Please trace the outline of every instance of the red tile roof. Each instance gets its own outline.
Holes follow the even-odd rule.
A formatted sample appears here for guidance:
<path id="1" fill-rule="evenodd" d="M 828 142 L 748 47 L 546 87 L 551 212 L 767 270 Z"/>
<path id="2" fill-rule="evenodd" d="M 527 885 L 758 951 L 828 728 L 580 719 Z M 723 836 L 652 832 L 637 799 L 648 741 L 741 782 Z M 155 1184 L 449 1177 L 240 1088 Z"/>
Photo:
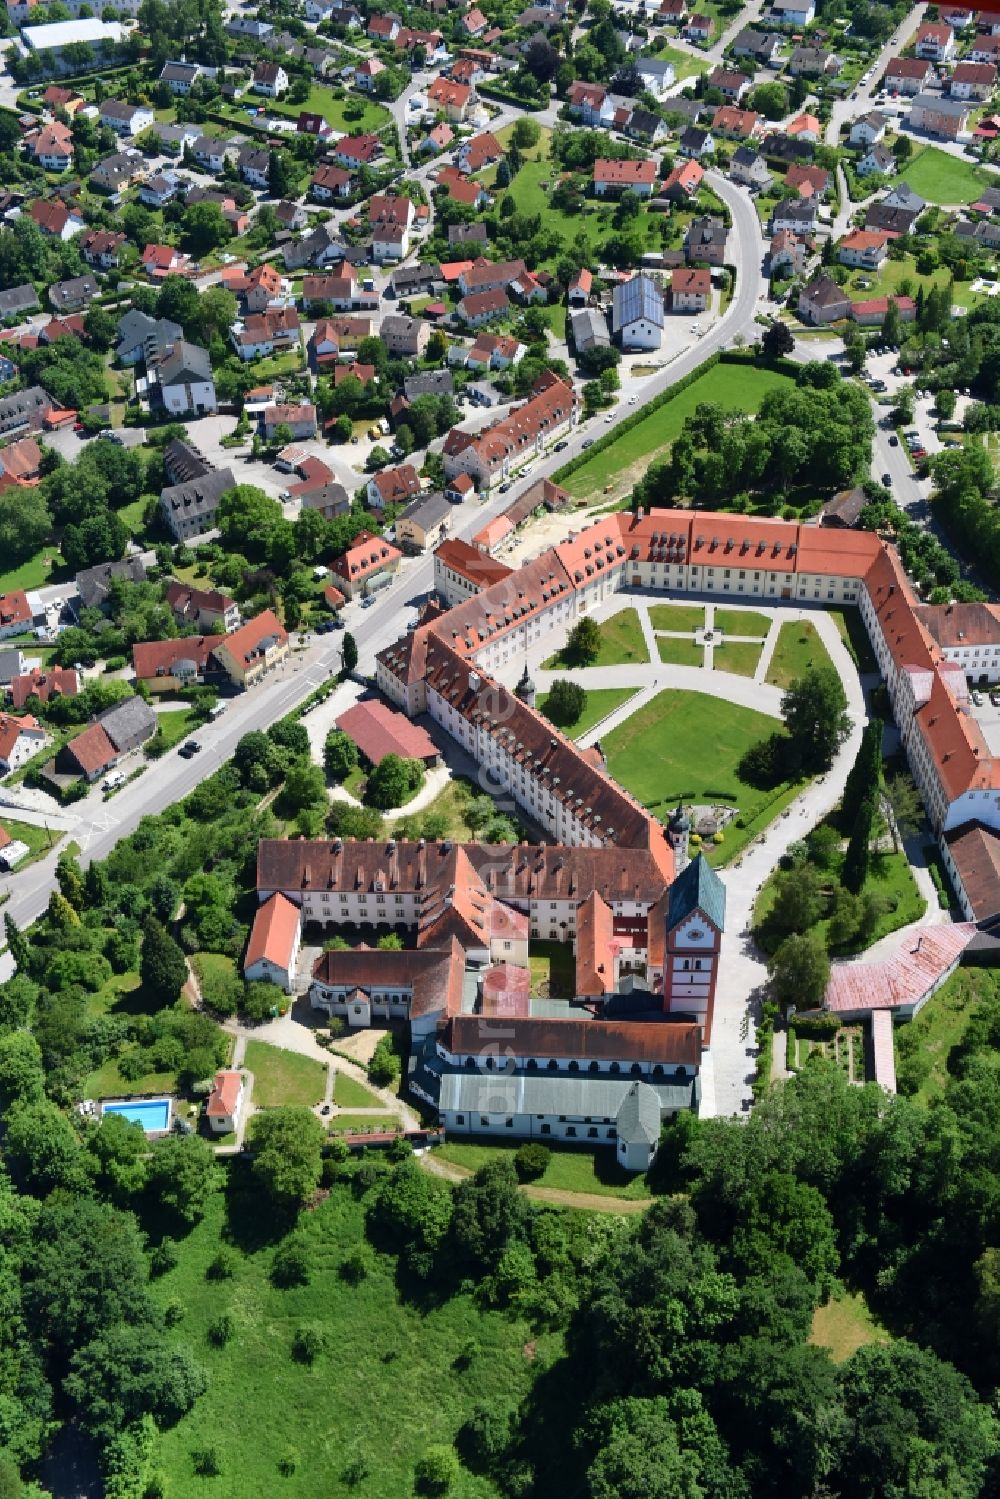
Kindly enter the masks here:
<path id="1" fill-rule="evenodd" d="M 425 759 L 435 757 L 438 752 L 433 741 L 424 729 L 380 700 L 371 700 L 358 703 L 343 713 L 336 721 L 336 726 L 353 740 L 370 764 L 377 765 L 386 755 L 393 753 L 405 758 Z"/>
<path id="2" fill-rule="evenodd" d="M 243 964 L 244 971 L 264 959 L 283 969 L 289 968 L 299 931 L 301 913 L 298 907 L 281 893 L 276 891 L 258 910 L 255 916 Z"/>
<path id="3" fill-rule="evenodd" d="M 116 761 L 119 754 L 103 727 L 100 723 L 94 723 L 66 744 L 65 751 L 77 764 L 84 775 L 92 776 Z"/>
<path id="4" fill-rule="evenodd" d="M 897 952 L 890 958 L 881 962 L 852 961 L 834 964 L 824 998 L 824 1006 L 834 1013 L 842 1012 L 882 1010 L 918 1005 L 958 961 L 977 930 L 974 923 L 921 927 L 906 937 Z"/>
<path id="5" fill-rule="evenodd" d="M 243 1082 L 241 1072 L 230 1070 L 216 1072 L 212 1091 L 206 1106 L 206 1113 L 208 1117 L 228 1118 L 234 1115 Z"/>

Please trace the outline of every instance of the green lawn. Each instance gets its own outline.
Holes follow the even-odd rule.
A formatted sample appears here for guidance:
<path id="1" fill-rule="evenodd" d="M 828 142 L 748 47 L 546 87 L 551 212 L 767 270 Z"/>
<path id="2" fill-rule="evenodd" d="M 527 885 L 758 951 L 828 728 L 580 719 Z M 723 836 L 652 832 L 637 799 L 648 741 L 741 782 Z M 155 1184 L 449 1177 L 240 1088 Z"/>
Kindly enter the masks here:
<path id="1" fill-rule="evenodd" d="M 550 197 L 560 175 L 560 167 L 546 156 L 526 160 L 509 188 L 498 193 L 498 201 L 509 195 L 519 211 L 527 215 L 541 214 L 545 228 L 559 235 L 561 243 L 555 255 L 539 262 L 541 269 L 552 269 L 557 260 L 583 235 L 591 255 L 596 254 L 606 239 L 615 232 L 613 222 L 615 208 L 613 204 L 589 197 L 581 213 L 568 214 L 551 206 Z M 643 208 L 630 227 L 643 236 L 645 247 L 651 250 L 661 247 L 660 218 Z M 492 169 L 481 178 L 490 187 L 496 170 Z"/>
<path id="2" fill-rule="evenodd" d="M 0 595 L 16 590 L 40 588 L 53 581 L 52 562 L 60 555 L 58 547 L 48 545 L 16 567 L 0 573 Z"/>
<path id="3" fill-rule="evenodd" d="M 557 942 L 547 939 L 531 939 L 529 946 L 529 965 L 531 980 L 531 993 L 539 997 L 562 998 L 571 998 L 575 996 L 575 961 L 570 944 Z"/>
<path id="4" fill-rule="evenodd" d="M 171 749 L 183 739 L 200 721 L 191 709 L 167 709 L 157 713 L 157 732 L 161 737 L 166 749 Z"/>
<path id="5" fill-rule="evenodd" d="M 997 184 L 997 174 L 969 164 L 934 146 L 927 146 L 917 149 L 901 175 L 917 193 L 933 204 L 966 204 L 976 200 L 984 186 Z"/>
<path id="6" fill-rule="evenodd" d="M 829 657 L 814 624 L 809 621 L 790 621 L 781 625 L 777 642 L 766 677 L 767 682 L 783 689 L 788 687 L 792 681 L 802 676 L 809 667 L 830 665 Z"/>
<path id="7" fill-rule="evenodd" d="M 677 82 L 687 78 L 696 76 L 708 70 L 708 60 L 695 57 L 690 54 L 668 44 L 664 44 L 652 54 L 656 59 L 670 62 L 674 68 Z"/>
<path id="8" fill-rule="evenodd" d="M 597 658 L 588 666 L 610 666 L 635 662 L 648 663 L 649 659 L 638 613 L 634 608 L 625 608 L 600 624 L 601 644 Z M 542 663 L 542 669 L 551 671 L 572 667 L 575 663 L 567 658 L 564 651 L 560 651 Z"/>
<path id="9" fill-rule="evenodd" d="M 12 840 L 24 843 L 29 848 L 29 853 L 16 868 L 22 870 L 55 847 L 63 836 L 61 832 L 50 832 L 45 827 L 14 820 L 5 815 L 4 809 L 0 808 L 0 824 L 7 832 Z"/>
<path id="10" fill-rule="evenodd" d="M 884 906 L 871 936 L 869 945 L 921 918 L 927 907 L 916 885 L 905 854 L 888 851 L 873 855 L 869 875 L 864 887 L 865 893 L 877 896 Z M 777 871 L 769 877 L 759 897 L 755 910 L 755 925 L 765 922 L 777 893 Z M 764 949 L 771 950 L 782 940 L 780 934 L 771 933 L 766 927 L 758 937 Z M 825 916 L 810 929 L 827 942 L 829 921 Z M 857 951 L 856 946 L 849 945 L 841 949 L 834 949 L 835 955 L 848 955 Z"/>
<path id="11" fill-rule="evenodd" d="M 920 1103 L 929 1104 L 942 1096 L 950 1078 L 948 1067 L 951 1052 L 961 1041 L 972 1015 L 983 1001 L 997 993 L 997 977 L 986 969 L 961 968 L 931 998 L 915 1019 L 893 1028 L 896 1051 L 897 1079 L 900 1092 L 908 1094 Z"/>
<path id="12" fill-rule="evenodd" d="M 337 1068 L 335 1076 L 334 1093 L 334 1103 L 340 1108 L 373 1108 L 381 1106 L 381 1101 L 373 1091 L 365 1085 Z"/>
<path id="13" fill-rule="evenodd" d="M 878 672 L 878 665 L 868 635 L 860 616 L 860 612 L 855 606 L 846 608 L 831 608 L 826 611 L 836 624 L 841 637 L 856 662 L 858 671 L 863 674 Z"/>
<path id="14" fill-rule="evenodd" d="M 172 1092 L 176 1084 L 176 1074 L 172 1072 L 150 1073 L 133 1080 L 126 1080 L 121 1077 L 115 1059 L 109 1059 L 99 1070 L 88 1077 L 83 1089 L 84 1097 L 92 1099 L 139 1096 L 149 1094 L 166 1094 Z"/>
<path id="15" fill-rule="evenodd" d="M 611 775 L 647 806 L 677 805 L 678 800 L 706 803 L 726 799 L 745 804 L 759 800 L 759 795 L 737 779 L 736 766 L 748 747 L 774 732 L 778 722 L 769 716 L 702 693 L 670 689 L 660 693 L 602 741 Z"/>
<path id="16" fill-rule="evenodd" d="M 696 644 L 691 640 L 675 638 L 669 636 L 659 635 L 656 640 L 660 659 L 663 663 L 690 666 L 700 668 L 704 666 L 704 647 Z"/>
<path id="17" fill-rule="evenodd" d="M 570 738 L 579 739 L 605 717 L 629 699 L 634 693 L 634 688 L 622 689 L 595 689 L 587 692 L 586 703 L 583 712 L 577 720 L 571 724 L 559 726 Z M 544 714 L 548 695 L 544 693 L 537 701 L 538 709 Z"/>
<path id="18" fill-rule="evenodd" d="M 179 1264 L 151 1285 L 157 1302 L 183 1309 L 172 1338 L 193 1350 L 208 1374 L 208 1389 L 187 1416 L 159 1436 L 156 1467 L 165 1471 L 171 1496 L 215 1495 L 220 1499 L 301 1499 L 350 1494 L 360 1499 L 409 1499 L 413 1492 L 414 1464 L 432 1443 L 450 1443 L 475 1406 L 515 1408 L 531 1386 L 534 1364 L 545 1370 L 562 1350 L 559 1337 L 542 1332 L 528 1355 L 526 1344 L 536 1336 L 528 1324 L 507 1312 L 481 1311 L 471 1296 L 459 1294 L 444 1300 L 405 1299 L 397 1280 L 396 1259 L 372 1252 L 366 1277 L 353 1285 L 340 1272 L 346 1258 L 364 1242 L 365 1204 L 343 1183 L 300 1220 L 294 1234 L 307 1248 L 312 1271 L 308 1285 L 278 1290 L 269 1278 L 278 1231 L 246 1172 L 233 1165 L 229 1191 L 212 1199 L 205 1220 L 178 1243 Z M 324 1347 L 312 1365 L 297 1362 L 290 1351 L 294 1333 L 305 1324 L 322 1330 Z M 491 1481 L 463 1470 L 448 1499 L 497 1499 L 499 1491 Z M 237 1250 L 234 1276 L 222 1282 L 206 1278 L 206 1270 L 224 1243 Z M 192 1454 L 208 1446 L 218 1451 L 221 1472 L 214 1480 L 195 1476 Z M 234 1333 L 226 1347 L 216 1349 L 208 1339 L 208 1328 L 224 1311 L 232 1314 Z M 457 1356 L 464 1347 L 475 1347 L 468 1364 Z"/>
<path id="19" fill-rule="evenodd" d="M 246 1067 L 254 1074 L 253 1102 L 264 1109 L 286 1105 L 314 1106 L 323 1100 L 327 1068 L 317 1060 L 258 1041 L 248 1040 L 244 1060 Z"/>
<path id="20" fill-rule="evenodd" d="M 680 431 L 684 422 L 701 403 L 715 402 L 735 411 L 756 412 L 768 391 L 790 385 L 790 377 L 779 372 L 747 365 L 717 364 L 677 395 L 674 400 L 653 411 L 560 482 L 574 498 L 585 499 L 602 492 L 610 482 L 619 493 L 627 492 L 652 461 L 662 458 Z"/>
<path id="21" fill-rule="evenodd" d="M 826 1349 L 835 1363 L 842 1363 L 862 1346 L 889 1341 L 889 1335 L 875 1320 L 862 1295 L 844 1291 L 840 1296 L 817 1308 L 813 1315 L 812 1326 L 808 1342 Z"/>
<path id="22" fill-rule="evenodd" d="M 614 1150 L 609 1148 L 588 1150 L 553 1143 L 547 1147 L 551 1150 L 550 1162 L 543 1175 L 533 1181 L 533 1185 L 565 1191 L 631 1199 L 642 1199 L 649 1196 L 650 1188 L 644 1176 L 625 1172 L 619 1167 Z M 449 1140 L 445 1145 L 435 1148 L 435 1155 L 472 1172 L 502 1155 L 512 1155 L 518 1147 L 514 1142 L 490 1145 Z"/>
<path id="23" fill-rule="evenodd" d="M 770 619 L 763 614 L 750 610 L 716 608 L 714 614 L 714 626 L 725 634 L 743 637 L 756 637 L 762 640 L 767 636 L 770 625 Z"/>
<path id="24" fill-rule="evenodd" d="M 331 1133 L 355 1132 L 360 1133 L 382 1133 L 401 1129 L 401 1122 L 399 1116 L 388 1113 L 378 1114 L 339 1114 L 332 1117 L 330 1124 Z"/>
<path id="25" fill-rule="evenodd" d="M 865 272 L 853 272 L 845 288 L 854 302 L 904 293 L 900 285 L 907 280 L 911 285 L 911 295 L 921 285 L 926 292 L 935 286 L 946 286 L 952 277 L 948 267 L 940 267 L 929 274 L 919 275 L 916 270 L 916 261 L 912 255 L 900 260 L 887 259 L 877 273 Z M 955 282 L 954 303 L 968 307 L 984 299 L 970 291 L 971 282 Z"/>
<path id="26" fill-rule="evenodd" d="M 763 645 L 752 642 L 737 642 L 727 641 L 723 644 L 715 646 L 713 656 L 714 670 L 750 677 L 754 676 L 761 657 Z"/>
<path id="27" fill-rule="evenodd" d="M 692 632 L 705 627 L 705 609 L 703 605 L 673 604 L 657 604 L 649 607 L 648 611 L 650 622 L 654 631 L 688 631 Z"/>

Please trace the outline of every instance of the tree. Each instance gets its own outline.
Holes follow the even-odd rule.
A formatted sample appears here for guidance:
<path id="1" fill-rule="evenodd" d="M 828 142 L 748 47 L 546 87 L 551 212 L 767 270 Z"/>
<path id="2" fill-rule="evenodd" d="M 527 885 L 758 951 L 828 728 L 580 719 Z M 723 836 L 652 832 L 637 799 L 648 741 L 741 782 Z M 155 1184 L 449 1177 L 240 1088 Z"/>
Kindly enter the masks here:
<path id="1" fill-rule="evenodd" d="M 879 786 L 881 777 L 883 726 L 881 719 L 874 718 L 866 725 L 854 764 L 848 775 L 842 799 L 840 825 L 846 831 L 853 827 L 860 805 L 871 789 Z"/>
<path id="2" fill-rule="evenodd" d="M 181 219 L 182 245 L 189 253 L 198 258 L 208 255 L 230 238 L 231 230 L 218 203 L 204 201 L 194 203 L 185 209 Z"/>
<path id="3" fill-rule="evenodd" d="M 391 1034 L 383 1036 L 377 1044 L 369 1063 L 369 1078 L 376 1087 L 389 1087 L 394 1085 L 400 1075 L 401 1063 Z"/>
<path id="4" fill-rule="evenodd" d="M 278 1208 L 287 1210 L 297 1207 L 309 1198 L 319 1185 L 322 1163 L 321 1151 L 325 1135 L 323 1126 L 310 1110 L 302 1107 L 280 1107 L 257 1116 L 253 1136 L 254 1161 L 253 1173 Z"/>
<path id="5" fill-rule="evenodd" d="M 269 154 L 268 165 L 268 189 L 270 196 L 280 199 L 288 197 L 291 191 L 293 180 L 293 174 L 289 157 L 286 152 L 272 149 Z"/>
<path id="6" fill-rule="evenodd" d="M 556 679 L 551 686 L 545 702 L 545 712 L 552 722 L 563 727 L 574 724 L 580 719 L 586 709 L 587 697 L 585 689 L 579 684 L 566 679 Z"/>
<path id="7" fill-rule="evenodd" d="M 418 761 L 405 759 L 392 752 L 383 758 L 370 774 L 367 781 L 365 799 L 371 805 L 384 811 L 402 805 L 423 779 L 423 768 Z"/>
<path id="8" fill-rule="evenodd" d="M 770 959 L 768 966 L 771 985 L 776 999 L 785 1006 L 794 1004 L 797 1008 L 812 1009 L 821 1003 L 829 979 L 830 965 L 828 954 L 818 934 L 808 932 L 803 934 L 793 934 L 784 940 Z"/>
<path id="9" fill-rule="evenodd" d="M 458 1459 L 452 1447 L 442 1444 L 431 1445 L 421 1458 L 416 1462 L 414 1475 L 416 1492 L 428 1496 L 443 1496 L 447 1494 L 459 1477 L 460 1471 Z"/>
<path id="10" fill-rule="evenodd" d="M 460 1261 L 481 1273 L 493 1269 L 509 1244 L 524 1237 L 527 1214 L 526 1202 L 519 1192 L 517 1175 L 511 1158 L 504 1156 L 489 1162 L 478 1170 L 473 1177 L 463 1180 L 455 1191 L 451 1227 L 451 1237 Z"/>
<path id="11" fill-rule="evenodd" d="M 144 991 L 161 1007 L 175 1003 L 187 979 L 187 967 L 182 950 L 160 921 L 151 916 L 146 919 L 140 962 L 140 979 Z"/>
<path id="12" fill-rule="evenodd" d="M 185 277 L 174 274 L 166 277 L 159 291 L 156 301 L 156 316 L 177 322 L 185 329 L 197 327 L 200 299 L 197 287 Z"/>
<path id="13" fill-rule="evenodd" d="M 859 894 L 867 880 L 870 868 L 872 834 L 877 808 L 877 790 L 870 790 L 861 802 L 855 817 L 845 857 L 842 876 L 845 887 L 855 894 Z"/>
<path id="14" fill-rule="evenodd" d="M 777 897 L 767 916 L 766 925 L 773 931 L 787 934 L 805 932 L 819 920 L 823 906 L 819 873 L 810 863 L 779 875 Z"/>
<path id="15" fill-rule="evenodd" d="M 898 853 L 898 832 L 904 839 L 914 836 L 919 830 L 924 820 L 924 810 L 920 795 L 911 776 L 905 772 L 899 772 L 887 782 L 885 790 L 892 816 L 890 822 L 895 849 Z"/>
<path id="16" fill-rule="evenodd" d="M 359 754 L 356 744 L 343 730 L 333 729 L 327 736 L 324 747 L 324 768 L 329 779 L 339 783 L 346 779 L 359 765 Z"/>
<path id="17" fill-rule="evenodd" d="M 17 1102 L 39 1102 L 43 1098 L 45 1077 L 41 1050 L 35 1038 L 26 1030 L 14 1030 L 0 1037 L 0 1100 L 6 1108 Z"/>
<path id="18" fill-rule="evenodd" d="M 101 1181 L 110 1196 L 124 1203 L 144 1190 L 147 1181 L 148 1173 L 146 1158 L 148 1150 L 145 1134 L 140 1125 L 132 1123 L 117 1114 L 105 1114 L 87 1142 L 88 1149 L 98 1162 Z"/>
<path id="19" fill-rule="evenodd" d="M 44 1098 L 33 1102 L 16 1103 L 6 1114 L 5 1154 L 14 1169 L 22 1175 L 28 1190 L 43 1197 L 59 1188 L 81 1191 L 84 1181 L 81 1150 L 73 1128 L 66 1116 L 52 1103 Z"/>
<path id="20" fill-rule="evenodd" d="M 832 666 L 809 668 L 803 676 L 792 682 L 781 701 L 782 714 L 791 742 L 791 753 L 805 771 L 814 773 L 828 769 L 837 750 L 850 733 L 850 724 L 846 695 L 838 674 Z"/>
<path id="21" fill-rule="evenodd" d="M 12 915 L 8 911 L 4 916 L 4 928 L 7 945 L 17 970 L 23 973 L 27 971 L 30 959 L 30 943 L 25 934 L 21 931 Z"/>
<path id="22" fill-rule="evenodd" d="M 341 648 L 341 677 L 348 677 L 357 667 L 359 656 L 357 644 L 352 633 L 348 631 L 343 634 Z"/>
<path id="23" fill-rule="evenodd" d="M 537 121 L 528 116 L 522 115 L 515 122 L 512 133 L 512 139 L 520 150 L 527 150 L 533 148 L 539 142 L 541 131 Z"/>
<path id="24" fill-rule="evenodd" d="M 789 327 L 783 321 L 775 320 L 768 327 L 761 340 L 762 349 L 767 359 L 773 361 L 789 355 L 794 351 L 795 343 L 794 337 Z"/>
<path id="25" fill-rule="evenodd" d="M 62 535 L 61 548 L 64 561 L 74 572 L 103 562 L 116 561 L 123 557 L 129 540 L 129 528 L 121 517 L 108 510 L 101 510 L 83 519 L 79 525 L 67 525 Z"/>
<path id="26" fill-rule="evenodd" d="M 522 1146 L 515 1152 L 514 1163 L 519 1180 L 525 1182 L 537 1179 L 544 1175 L 551 1158 L 550 1148 L 535 1142 L 529 1142 Z"/>
<path id="27" fill-rule="evenodd" d="M 172 1424 L 187 1412 L 207 1387 L 207 1377 L 186 1349 L 171 1346 L 149 1326 L 139 1327 L 118 1326 L 110 1328 L 76 1353 L 64 1384 L 65 1392 L 76 1402 L 90 1431 L 107 1436 L 148 1414 L 163 1424 Z"/>
<path id="28" fill-rule="evenodd" d="M 901 317 L 896 299 L 890 297 L 887 304 L 887 309 L 882 328 L 882 341 L 890 348 L 898 348 L 903 338 Z"/>
<path id="29" fill-rule="evenodd" d="M 64 852 L 56 862 L 56 877 L 61 893 L 75 910 L 79 911 L 83 908 L 85 891 L 82 871 L 76 858 Z"/>
<path id="30" fill-rule="evenodd" d="M 238 485 L 222 494 L 218 503 L 216 520 L 221 534 L 226 543 L 252 560 L 264 561 L 275 530 L 284 519 L 281 504 L 254 485 Z"/>
<path id="31" fill-rule="evenodd" d="M 599 1449 L 587 1472 L 589 1499 L 683 1499 L 706 1493 L 700 1483 L 701 1463 L 696 1452 L 681 1450 L 677 1427 L 670 1417 L 667 1400 L 660 1397 L 650 1400 L 631 1398 L 618 1401 L 600 1411 L 597 1418 L 602 1429 Z"/>
<path id="32" fill-rule="evenodd" d="M 590 665 L 596 661 L 601 645 L 601 634 L 599 624 L 590 616 L 585 616 L 570 631 L 564 653 L 566 658 L 581 665 Z"/>
<path id="33" fill-rule="evenodd" d="M 51 535 L 53 522 L 51 514 L 39 489 L 15 486 L 6 491 L 0 510 L 0 553 L 12 563 L 19 563 L 33 556 Z"/>
<path id="34" fill-rule="evenodd" d="M 751 94 L 748 107 L 755 110 L 769 121 L 780 121 L 788 112 L 788 100 L 787 93 L 783 85 L 777 82 L 759 84 Z"/>
<path id="35" fill-rule="evenodd" d="M 157 1201 L 186 1225 L 192 1225 L 201 1219 L 211 1196 L 221 1186 L 221 1176 L 211 1143 L 195 1135 L 172 1135 L 155 1145 L 149 1167 L 151 1185 Z"/>
<path id="36" fill-rule="evenodd" d="M 438 1255 L 448 1233 L 452 1208 L 451 1191 L 440 1182 L 429 1177 L 412 1158 L 398 1166 L 380 1182 L 373 1193 L 367 1212 L 368 1228 L 373 1237 L 404 1256 L 412 1269 L 423 1275 L 430 1274 L 439 1263 Z"/>

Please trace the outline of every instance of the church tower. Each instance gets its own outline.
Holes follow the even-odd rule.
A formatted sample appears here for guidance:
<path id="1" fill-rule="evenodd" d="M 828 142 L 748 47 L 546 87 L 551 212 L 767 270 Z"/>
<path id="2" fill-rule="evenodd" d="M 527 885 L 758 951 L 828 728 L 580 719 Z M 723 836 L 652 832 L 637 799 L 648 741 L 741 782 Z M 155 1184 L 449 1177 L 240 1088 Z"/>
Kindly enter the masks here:
<path id="1" fill-rule="evenodd" d="M 666 920 L 663 978 L 663 1008 L 666 1013 L 688 1015 L 701 1025 L 704 1047 L 709 1046 L 725 916 L 726 894 L 723 882 L 700 852 L 674 881 L 669 890 Z"/>
<path id="2" fill-rule="evenodd" d="M 535 707 L 536 686 L 529 674 L 526 663 L 522 675 L 515 688 L 515 694 L 526 706 Z"/>
<path id="3" fill-rule="evenodd" d="M 679 803 L 667 824 L 667 832 L 670 845 L 674 855 L 676 872 L 680 873 L 687 866 L 689 859 L 690 822 Z"/>

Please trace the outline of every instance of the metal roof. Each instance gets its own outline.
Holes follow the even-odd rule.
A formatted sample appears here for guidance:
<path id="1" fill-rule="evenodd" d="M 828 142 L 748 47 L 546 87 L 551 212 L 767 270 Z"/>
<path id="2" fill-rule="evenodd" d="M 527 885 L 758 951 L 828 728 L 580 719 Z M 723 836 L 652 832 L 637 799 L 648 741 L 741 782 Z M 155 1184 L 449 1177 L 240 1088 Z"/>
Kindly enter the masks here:
<path id="1" fill-rule="evenodd" d="M 668 928 L 673 929 L 697 909 L 701 910 L 720 932 L 725 928 L 726 889 L 720 878 L 708 863 L 703 854 L 699 854 L 676 879 L 670 889 L 668 912 Z"/>
<path id="2" fill-rule="evenodd" d="M 446 1072 L 441 1079 L 439 1108 L 443 1111 L 519 1114 L 548 1114 L 565 1115 L 569 1118 L 614 1121 L 634 1082 L 630 1079 L 514 1075 Z M 695 1077 L 668 1084 L 644 1084 L 657 1100 L 662 1111 L 672 1111 L 693 1106 L 699 1096 Z"/>

